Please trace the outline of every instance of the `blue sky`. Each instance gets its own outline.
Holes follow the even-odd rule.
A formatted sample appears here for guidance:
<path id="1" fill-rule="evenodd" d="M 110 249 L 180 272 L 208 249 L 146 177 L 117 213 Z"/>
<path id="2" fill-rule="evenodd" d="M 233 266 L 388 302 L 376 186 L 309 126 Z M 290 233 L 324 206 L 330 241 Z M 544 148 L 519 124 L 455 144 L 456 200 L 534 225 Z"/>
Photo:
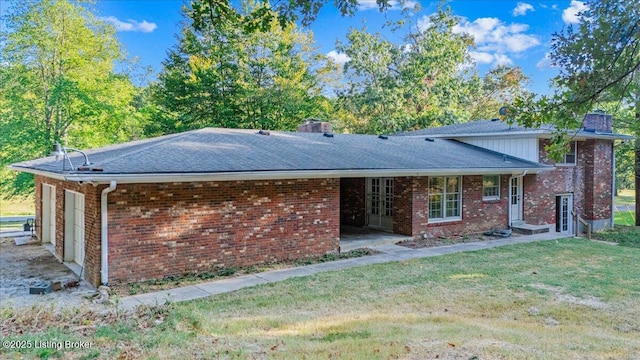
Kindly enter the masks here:
<path id="1" fill-rule="evenodd" d="M 482 73 L 497 64 L 519 65 L 531 80 L 529 88 L 537 93 L 548 93 L 548 80 L 556 74 L 546 58 L 550 45 L 552 34 L 577 21 L 576 13 L 584 8 L 584 3 L 574 0 L 515 1 L 507 0 L 454 0 L 447 2 L 454 14 L 462 18 L 456 30 L 469 33 L 475 38 L 477 48 L 471 53 Z M 157 73 L 161 68 L 161 63 L 166 57 L 167 50 L 176 44 L 183 19 L 181 12 L 184 0 L 97 0 L 95 6 L 98 16 L 114 24 L 117 34 L 129 57 L 137 57 L 142 66 L 151 66 Z M 325 6 L 311 27 L 320 52 L 331 56 L 342 62 L 349 60 L 343 55 L 335 52 L 336 40 L 344 40 L 350 27 L 361 28 L 364 24 L 370 32 L 382 32 L 389 40 L 401 43 L 401 36 L 392 34 L 382 27 L 386 19 L 394 19 L 400 16 L 399 8 L 383 14 L 376 9 L 375 0 L 360 0 L 360 9 L 354 17 L 342 17 L 332 5 Z M 412 21 L 418 25 L 423 24 L 428 16 L 437 10 L 438 1 L 407 1 L 408 5 L 420 4 L 421 10 L 413 14 Z"/>

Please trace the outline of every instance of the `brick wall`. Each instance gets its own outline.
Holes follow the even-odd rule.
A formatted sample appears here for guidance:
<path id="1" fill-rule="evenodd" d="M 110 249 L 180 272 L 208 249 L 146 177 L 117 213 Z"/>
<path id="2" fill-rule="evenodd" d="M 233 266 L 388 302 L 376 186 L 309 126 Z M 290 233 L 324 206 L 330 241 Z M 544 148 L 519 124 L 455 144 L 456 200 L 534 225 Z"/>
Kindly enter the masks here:
<path id="1" fill-rule="evenodd" d="M 612 168 L 612 142 L 604 140 L 589 139 L 585 143 L 584 147 L 585 153 L 585 178 L 584 185 L 585 189 L 584 210 L 584 218 L 591 221 L 606 220 L 612 218 L 612 179 L 613 175 Z"/>
<path id="2" fill-rule="evenodd" d="M 220 267 L 241 266 L 320 255 L 339 250 L 339 179 L 299 179 L 298 180 L 147 184 L 122 184 L 109 195 L 109 250 L 110 282 L 128 282 L 188 272 L 207 271 Z"/>
<path id="3" fill-rule="evenodd" d="M 483 201 L 483 176 L 479 176 L 463 176 L 462 185 L 462 220 L 458 221 L 437 223 L 432 223 L 425 226 L 421 226 L 418 233 L 413 233 L 414 237 L 420 233 L 425 233 L 431 237 L 438 237 L 442 236 L 447 237 L 483 232 L 494 229 L 504 229 L 508 227 L 508 218 L 509 214 L 508 199 L 508 187 L 509 175 L 500 175 L 500 200 Z M 426 194 L 427 188 L 425 185 L 424 191 Z M 427 204 L 426 195 L 424 195 L 426 205 Z"/>
<path id="4" fill-rule="evenodd" d="M 574 203 L 573 207 L 576 212 L 589 221 L 611 219 L 611 183 L 612 179 L 611 146 L 611 141 L 591 139 L 577 142 L 577 154 L 576 165 L 558 165 L 555 170 L 541 173 L 536 175 L 527 175 L 524 179 L 524 199 L 523 208 L 525 222 L 532 224 L 556 224 L 556 209 L 555 197 L 559 194 L 573 194 Z M 548 144 L 548 140 L 540 140 L 539 149 L 541 162 L 545 164 L 554 165 L 555 163 L 544 148 Z"/>
<path id="5" fill-rule="evenodd" d="M 365 226 L 366 206 L 366 183 L 365 178 L 344 178 L 340 180 L 340 206 L 341 224 L 346 225 L 361 227 Z"/>
<path id="6" fill-rule="evenodd" d="M 85 229 L 85 239 L 84 278 L 92 283 L 97 285 L 100 281 L 100 191 L 105 186 L 97 187 L 87 184 L 82 185 L 74 182 L 66 182 L 50 178 L 37 175 L 35 178 L 36 198 L 36 215 L 38 227 L 36 229 L 36 235 L 42 240 L 42 184 L 47 184 L 55 186 L 56 208 L 56 236 L 55 255 L 60 260 L 64 259 L 65 235 L 64 237 L 65 219 L 65 191 L 70 190 L 79 193 L 84 194 L 85 200 L 85 209 L 84 213 Z"/>

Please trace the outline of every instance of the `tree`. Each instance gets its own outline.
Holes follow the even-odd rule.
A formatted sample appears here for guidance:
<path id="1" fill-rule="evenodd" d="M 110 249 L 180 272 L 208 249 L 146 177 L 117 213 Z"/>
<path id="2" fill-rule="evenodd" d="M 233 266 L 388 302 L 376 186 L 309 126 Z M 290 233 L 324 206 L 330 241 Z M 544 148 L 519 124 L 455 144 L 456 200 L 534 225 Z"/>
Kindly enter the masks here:
<path id="1" fill-rule="evenodd" d="M 271 29 L 274 21 L 278 23 L 282 29 L 298 20 L 306 27 L 312 23 L 321 9 L 330 1 L 326 0 L 309 0 L 305 1 L 293 0 L 277 1 L 272 4 L 268 2 L 258 2 L 248 11 L 240 11 L 233 7 L 230 0 L 193 0 L 187 14 L 191 18 L 193 29 L 200 31 L 208 27 L 231 26 L 235 28 L 242 28 L 245 33 L 257 31 L 265 31 Z M 334 0 L 333 4 L 343 16 L 353 15 L 358 8 L 359 4 L 358 0 Z M 397 4 L 404 7 L 406 0 L 395 2 L 387 0 L 376 0 L 379 10 L 384 11 Z"/>
<path id="2" fill-rule="evenodd" d="M 65 0 L 34 0 L 14 3 L 5 19 L 8 30 L 1 34 L 3 40 L 0 49 L 3 61 L 0 65 L 0 126 L 2 189 L 4 195 L 28 193 L 33 190 L 31 175 L 6 171 L 6 164 L 46 155 L 54 142 L 67 143 L 77 147 L 97 146 L 128 139 L 137 132 L 137 116 L 131 104 L 135 90 L 128 78 L 113 71 L 114 63 L 122 58 L 113 27 L 96 19 L 86 8 Z"/>
<path id="3" fill-rule="evenodd" d="M 184 27 L 180 42 L 165 61 L 157 84 L 153 86 L 154 100 L 158 110 L 147 130 L 149 134 L 177 132 L 209 126 L 236 128 L 254 128 L 292 130 L 306 117 L 326 117 L 330 107 L 329 101 L 323 96 L 326 84 L 325 75 L 334 69 L 332 63 L 325 57 L 314 52 L 312 34 L 298 31 L 293 23 L 282 29 L 274 19 L 268 32 L 246 32 L 229 24 L 222 24 L 215 27 L 205 24 L 203 30 L 195 30 L 188 26 Z"/>
<path id="4" fill-rule="evenodd" d="M 385 40 L 380 34 L 370 34 L 363 30 L 351 30 L 347 37 L 348 43 L 338 45 L 338 50 L 346 54 L 351 60 L 343 66 L 347 82 L 347 90 L 340 92 L 338 100 L 340 111 L 352 114 L 351 118 L 356 121 L 346 125 L 350 131 L 372 133 L 388 133 L 431 126 L 443 125 L 461 121 L 467 121 L 471 95 L 479 84 L 468 65 L 472 62 L 467 49 L 474 44 L 470 35 L 453 33 L 453 28 L 457 23 L 449 9 L 441 9 L 430 17 L 430 25 L 425 28 L 416 27 L 405 36 L 404 44 L 398 45 Z"/>
<path id="5" fill-rule="evenodd" d="M 522 71 L 520 67 L 514 67 L 503 65 L 499 65 L 486 73 L 481 80 L 480 89 L 472 94 L 473 98 L 472 106 L 470 112 L 469 120 L 479 120 L 490 119 L 498 117 L 498 112 L 500 108 L 512 102 L 515 98 L 525 96 L 530 93 L 524 88 L 529 79 Z"/>
<path id="6" fill-rule="evenodd" d="M 550 56 L 552 64 L 559 68 L 560 74 L 554 79 L 557 89 L 555 94 L 537 99 L 532 96 L 526 96 L 516 99 L 511 107 L 508 121 L 516 121 L 527 126 L 537 126 L 543 123 L 556 124 L 557 134 L 549 149 L 558 158 L 566 148 L 566 134 L 569 129 L 575 129 L 581 126 L 582 116 L 587 112 L 614 101 L 618 102 L 621 107 L 632 109 L 635 115 L 626 125 L 629 132 L 636 135 L 635 152 L 635 174 L 636 204 L 640 204 L 640 131 L 640 3 L 636 1 L 615 0 L 587 1 L 587 10 L 579 14 L 580 23 L 575 28 L 571 26 L 559 33 L 554 34 Z M 640 206 L 636 206 L 636 226 L 640 226 Z"/>

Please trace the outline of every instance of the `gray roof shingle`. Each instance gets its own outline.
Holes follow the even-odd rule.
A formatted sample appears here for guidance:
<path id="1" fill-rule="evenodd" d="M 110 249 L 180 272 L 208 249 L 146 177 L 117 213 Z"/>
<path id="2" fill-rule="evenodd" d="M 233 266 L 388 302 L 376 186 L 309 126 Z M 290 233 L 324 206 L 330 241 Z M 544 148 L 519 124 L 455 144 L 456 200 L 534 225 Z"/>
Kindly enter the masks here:
<path id="1" fill-rule="evenodd" d="M 281 132 L 271 131 L 269 135 L 259 135 L 256 130 L 205 128 L 188 132 L 104 147 L 86 151 L 89 159 L 95 167 L 101 167 L 102 171 L 83 171 L 69 172 L 68 162 L 49 157 L 14 164 L 10 167 L 20 171 L 62 174 L 81 173 L 103 178 L 110 174 L 186 174 L 291 171 L 320 171 L 381 170 L 460 171 L 470 170 L 506 173 L 519 170 L 542 171 L 549 167 L 543 165 L 451 140 L 438 139 L 434 141 L 425 141 L 425 137 L 389 137 L 385 140 L 372 135 L 336 134 L 329 138 L 320 133 Z M 75 167 L 83 164 L 83 156 L 73 151 L 69 156 Z M 65 163 L 66 171 L 62 170 Z"/>
<path id="2" fill-rule="evenodd" d="M 487 120 L 473 121 L 465 123 L 456 124 L 433 128 L 428 128 L 396 134 L 400 136 L 418 136 L 457 137 L 471 136 L 492 135 L 506 135 L 518 133 L 519 134 L 528 133 L 534 136 L 538 134 L 543 135 L 547 135 L 553 133 L 555 128 L 551 125 L 543 125 L 538 128 L 528 128 L 516 124 L 510 125 L 505 122 L 497 120 Z M 580 129 L 576 133 L 577 136 L 586 137 L 592 137 L 616 139 L 630 139 L 634 137 L 625 135 L 613 133 L 590 132 Z M 570 130 L 569 134 L 574 134 Z"/>

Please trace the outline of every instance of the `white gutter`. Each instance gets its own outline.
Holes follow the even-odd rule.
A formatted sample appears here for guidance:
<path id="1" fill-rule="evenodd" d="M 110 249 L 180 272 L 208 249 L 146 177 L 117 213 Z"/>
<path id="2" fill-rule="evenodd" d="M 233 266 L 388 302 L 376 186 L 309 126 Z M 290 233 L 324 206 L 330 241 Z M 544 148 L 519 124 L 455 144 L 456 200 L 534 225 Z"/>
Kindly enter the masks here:
<path id="1" fill-rule="evenodd" d="M 107 204 L 107 195 L 116 189 L 117 185 L 116 181 L 112 180 L 107 188 L 103 189 L 101 195 L 101 285 L 108 285 L 108 227 Z"/>
<path id="2" fill-rule="evenodd" d="M 258 180 L 297 179 L 332 178 L 386 177 L 440 176 L 445 175 L 490 175 L 518 173 L 524 171 L 530 173 L 536 173 L 556 169 L 550 165 L 543 168 L 483 168 L 449 169 L 371 169 L 345 170 L 297 170 L 275 171 L 252 171 L 208 173 L 175 173 L 127 174 L 107 174 L 91 172 L 87 173 L 69 173 L 63 174 L 47 172 L 30 168 L 14 167 L 11 169 L 67 181 L 82 182 L 90 182 L 100 184 L 108 184 L 114 181 L 122 184 L 129 183 L 151 183 L 217 181 Z"/>
<path id="3" fill-rule="evenodd" d="M 513 226 L 512 225 L 512 212 L 511 205 L 512 189 L 512 181 L 513 179 L 522 178 L 528 173 L 528 170 L 524 170 L 522 174 L 511 176 L 509 179 L 508 185 L 509 189 L 508 209 L 508 213 L 509 227 Z M 523 203 L 523 199 L 519 199 L 519 207 L 522 207 Z M 522 187 L 525 186 L 523 182 Z M 518 195 L 520 194 L 515 194 Z"/>

